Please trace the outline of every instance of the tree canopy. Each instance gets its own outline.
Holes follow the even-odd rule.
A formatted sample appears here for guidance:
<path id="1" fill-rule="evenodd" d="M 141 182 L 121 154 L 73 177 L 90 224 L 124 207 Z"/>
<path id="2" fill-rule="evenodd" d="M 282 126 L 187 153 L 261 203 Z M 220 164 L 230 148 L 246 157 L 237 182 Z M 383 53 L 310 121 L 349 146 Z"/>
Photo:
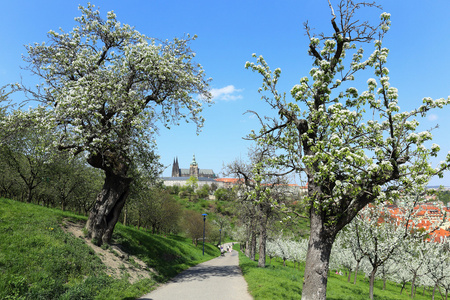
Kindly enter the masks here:
<path id="1" fill-rule="evenodd" d="M 74 19 L 79 24 L 69 32 L 48 31 L 48 42 L 26 46 L 28 55 L 23 58 L 28 64 L 27 69 L 42 81 L 33 89 L 18 83 L 15 88 L 26 93 L 28 101 L 38 102 L 36 106 L 27 111 L 17 110 L 11 120 L 16 126 L 10 126 L 11 131 L 24 125 L 40 127 L 53 134 L 52 142 L 49 146 L 77 155 L 83 152 L 89 164 L 104 171 L 106 175 L 103 191 L 99 194 L 88 224 L 88 232 L 99 241 L 109 241 L 112 231 L 129 192 L 129 172 L 138 160 L 144 167 L 157 163 L 158 157 L 155 153 L 155 134 L 160 126 L 168 127 L 179 124 L 181 120 L 195 123 L 199 132 L 204 120 L 201 114 L 204 104 L 211 104 L 211 96 L 208 90 L 208 81 L 201 66 L 194 62 L 195 53 L 188 46 L 196 37 L 175 38 L 171 41 L 159 41 L 140 33 L 129 25 L 120 23 L 112 11 L 107 13 L 107 18 L 103 19 L 93 4 L 86 7 L 80 6 L 81 16 Z"/>
<path id="2" fill-rule="evenodd" d="M 182 119 L 193 122 L 201 128 L 204 119 L 200 116 L 202 109 L 202 102 L 210 103 L 207 81 L 201 66 L 193 62 L 195 54 L 188 45 L 196 36 L 159 42 L 136 31 L 133 27 L 119 22 L 113 12 L 108 12 L 106 21 L 102 19 L 99 11 L 91 4 L 86 7 L 79 6 L 83 16 L 75 18 L 78 25 L 69 33 L 51 31 L 47 34 L 50 42 L 25 46 L 29 55 L 24 60 L 29 63 L 27 69 L 43 80 L 36 90 L 20 85 L 20 89 L 27 92 L 30 99 L 39 101 L 40 107 L 32 111 L 44 126 L 54 131 L 59 149 L 68 149 L 75 153 L 88 151 L 92 156 L 110 151 L 118 152 L 125 157 L 131 158 L 144 148 L 154 144 L 153 135 L 158 130 L 157 121 L 168 127 Z M 193 94 L 200 94 L 202 99 L 194 99 Z"/>

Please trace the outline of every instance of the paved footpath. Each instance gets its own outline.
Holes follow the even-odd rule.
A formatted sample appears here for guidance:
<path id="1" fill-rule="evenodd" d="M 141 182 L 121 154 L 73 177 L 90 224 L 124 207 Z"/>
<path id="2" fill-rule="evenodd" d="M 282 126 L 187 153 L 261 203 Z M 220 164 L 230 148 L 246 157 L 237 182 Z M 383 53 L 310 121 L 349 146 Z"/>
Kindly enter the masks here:
<path id="1" fill-rule="evenodd" d="M 225 256 L 221 256 L 188 269 L 179 274 L 167 283 L 141 298 L 143 300 L 180 300 L 178 299 L 189 300 L 193 299 L 200 300 L 253 300 L 247 290 L 247 284 L 242 275 L 239 265 L 239 259 L 238 252 L 234 250 L 230 252 L 225 253 Z M 225 249 L 228 244 L 223 244 Z"/>

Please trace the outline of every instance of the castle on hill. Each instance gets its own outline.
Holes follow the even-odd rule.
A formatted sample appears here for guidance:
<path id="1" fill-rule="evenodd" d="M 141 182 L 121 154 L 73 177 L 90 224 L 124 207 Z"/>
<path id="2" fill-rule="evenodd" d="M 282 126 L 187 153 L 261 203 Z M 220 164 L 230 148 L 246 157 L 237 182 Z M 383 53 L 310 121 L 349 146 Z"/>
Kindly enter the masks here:
<path id="1" fill-rule="evenodd" d="M 203 177 L 204 178 L 213 178 L 211 179 L 218 178 L 212 169 L 201 169 L 199 168 L 195 158 L 195 154 L 194 153 L 193 158 L 189 169 L 182 169 L 179 167 L 178 158 L 175 158 L 172 167 L 172 177 L 189 177 L 193 176 L 199 178 Z"/>
<path id="2" fill-rule="evenodd" d="M 197 179 L 198 188 L 202 188 L 203 185 L 207 185 L 211 186 L 213 184 L 220 188 L 231 189 L 235 186 L 240 185 L 243 183 L 242 179 L 232 178 L 218 178 L 212 169 L 200 169 L 197 162 L 194 153 L 193 159 L 190 165 L 189 169 L 183 169 L 179 167 L 178 157 L 176 157 L 173 162 L 172 169 L 172 173 L 171 177 L 161 177 L 162 181 L 165 186 L 185 186 L 187 181 L 192 176 L 196 177 Z M 304 194 L 307 190 L 307 186 L 300 186 L 296 184 L 286 184 L 284 185 L 280 185 L 280 189 L 281 188 L 287 192 Z"/>

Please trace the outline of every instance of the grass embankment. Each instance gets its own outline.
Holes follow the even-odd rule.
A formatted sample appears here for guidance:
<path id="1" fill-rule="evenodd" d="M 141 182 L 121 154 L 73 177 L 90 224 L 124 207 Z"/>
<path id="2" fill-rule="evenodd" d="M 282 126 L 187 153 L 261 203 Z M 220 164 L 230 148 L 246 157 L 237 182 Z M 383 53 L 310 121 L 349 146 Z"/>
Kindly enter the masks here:
<path id="1" fill-rule="evenodd" d="M 220 255 L 218 249 L 211 245 L 205 243 L 205 256 L 202 255 L 202 245 L 194 246 L 190 239 L 177 236 L 159 236 L 117 224 L 113 238 L 113 242 L 120 245 L 127 252 L 138 257 L 160 274 L 150 279 L 142 279 L 130 285 L 125 271 L 121 279 L 107 275 L 106 268 L 91 248 L 81 239 L 63 230 L 65 219 L 74 222 L 85 222 L 87 218 L 62 211 L 0 198 L 0 299 L 134 299 L 148 292 L 159 282 L 165 281 L 184 269 Z"/>
<path id="2" fill-rule="evenodd" d="M 268 258 L 266 268 L 257 268 L 257 261 L 252 261 L 241 252 L 239 251 L 239 263 L 251 294 L 255 300 L 272 299 L 301 299 L 302 285 L 304 270 L 304 264 L 294 266 L 292 262 L 288 262 L 285 268 L 282 262 L 272 259 L 270 266 Z M 351 283 L 347 282 L 347 277 L 331 273 L 328 278 L 327 291 L 327 299 L 334 300 L 364 300 L 369 299 L 369 283 L 362 273 L 357 278 L 356 286 L 353 283 L 353 273 Z M 374 291 L 374 299 L 381 300 L 403 299 L 407 300 L 412 298 L 407 294 L 410 290 L 411 286 L 407 285 L 403 291 L 402 295 L 400 295 L 401 287 L 391 282 L 386 282 L 386 290 L 382 290 L 383 282 L 379 280 L 375 282 Z M 431 299 L 430 291 L 425 291 L 424 297 L 422 288 L 418 289 L 414 298 L 416 300 Z M 239 250 L 240 245 L 235 245 L 235 250 Z"/>

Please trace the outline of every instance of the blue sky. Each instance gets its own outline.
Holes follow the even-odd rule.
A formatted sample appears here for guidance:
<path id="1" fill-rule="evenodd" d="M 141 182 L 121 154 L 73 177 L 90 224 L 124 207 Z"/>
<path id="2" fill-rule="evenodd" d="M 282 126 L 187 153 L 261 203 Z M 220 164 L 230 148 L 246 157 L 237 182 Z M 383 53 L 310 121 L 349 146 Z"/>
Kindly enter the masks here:
<path id="1" fill-rule="evenodd" d="M 257 90 L 261 84 L 260 76 L 244 68 L 245 62 L 252 59 L 251 53 L 262 54 L 274 70 L 278 66 L 283 70 L 278 90 L 288 91 L 311 69 L 311 61 L 307 54 L 308 41 L 302 26 L 306 20 L 318 32 L 330 29 L 328 4 L 326 0 L 306 1 L 235 1 L 179 1 L 167 0 L 129 1 L 107 0 L 91 2 L 99 7 L 104 17 L 109 10 L 114 10 L 120 22 L 130 24 L 143 34 L 160 39 L 170 39 L 188 34 L 198 34 L 198 39 L 191 44 L 192 48 L 197 54 L 196 59 L 204 68 L 208 77 L 212 78 L 211 86 L 215 99 L 215 104 L 204 111 L 205 125 L 202 133 L 198 137 L 193 124 L 184 124 L 171 130 L 161 129 L 157 141 L 162 163 L 168 167 L 163 175 L 170 176 L 172 160 L 177 157 L 182 168 L 188 168 L 194 153 L 200 168 L 210 168 L 219 174 L 224 165 L 239 157 L 245 158 L 251 143 L 242 139 L 250 130 L 259 128 L 257 121 L 244 111 L 254 110 L 263 115 L 270 114 L 269 108 L 261 101 Z M 391 13 L 392 27 L 385 40 L 385 44 L 390 50 L 388 64 L 392 86 L 399 88 L 400 108 L 408 110 L 420 105 L 422 97 L 447 98 L 450 94 L 450 0 L 424 0 L 396 1 L 378 1 L 386 12 Z M 13 82 L 32 80 L 27 72 L 19 68 L 25 65 L 20 56 L 25 52 L 24 44 L 46 41 L 46 32 L 60 28 L 69 31 L 75 26 L 74 17 L 79 16 L 78 4 L 86 5 L 86 1 L 26 0 L 3 1 L 0 13 L 0 85 Z M 450 107 L 435 111 L 428 119 L 420 121 L 424 130 L 439 124 L 440 128 L 433 131 L 434 142 L 441 146 L 441 155 L 435 162 L 442 160 L 450 149 Z M 365 9 L 360 17 L 376 20 L 382 11 Z M 442 179 L 433 179 L 431 183 L 450 186 L 450 172 Z M 366 53 L 370 53 L 372 47 L 368 45 Z M 370 75 L 361 79 L 366 81 Z"/>

